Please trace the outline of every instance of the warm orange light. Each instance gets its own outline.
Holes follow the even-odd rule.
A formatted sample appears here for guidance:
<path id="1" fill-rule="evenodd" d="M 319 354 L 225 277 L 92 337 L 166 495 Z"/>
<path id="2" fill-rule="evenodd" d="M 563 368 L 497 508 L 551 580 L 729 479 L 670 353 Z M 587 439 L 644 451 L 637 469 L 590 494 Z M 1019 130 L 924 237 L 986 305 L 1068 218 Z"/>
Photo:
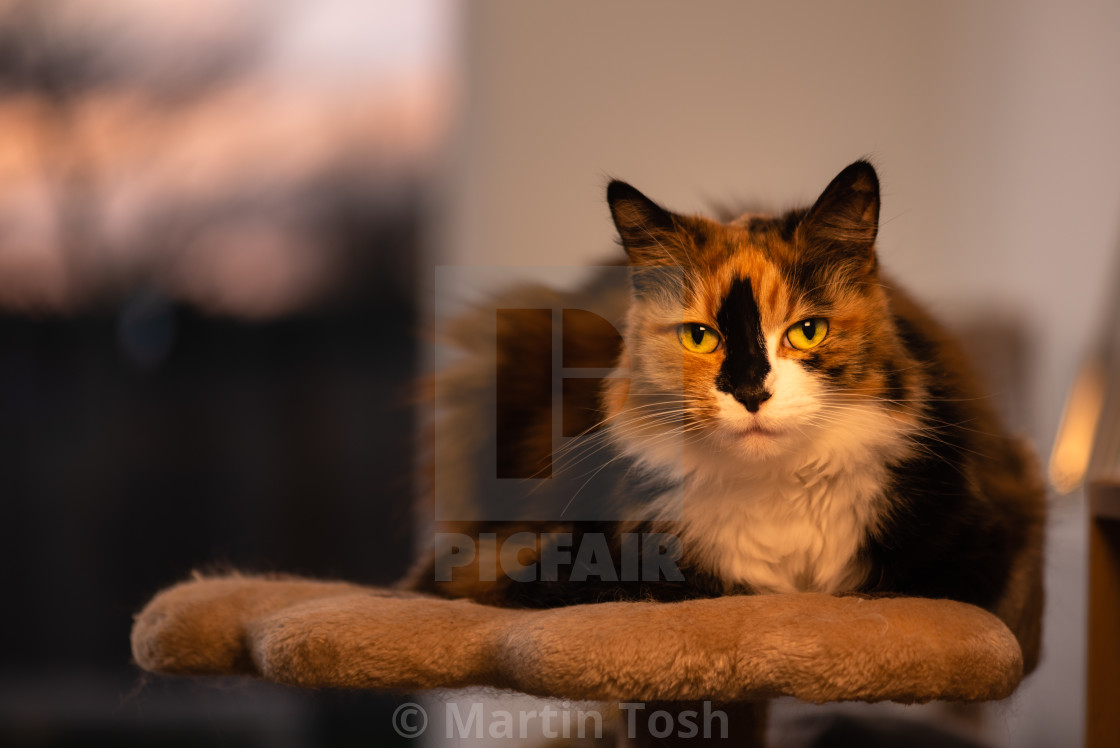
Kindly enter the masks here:
<path id="1" fill-rule="evenodd" d="M 1094 360 L 1087 364 L 1080 373 L 1071 391 L 1067 401 L 1049 463 L 1049 478 L 1053 487 L 1060 493 L 1069 493 L 1081 484 L 1088 468 L 1098 422 L 1103 406 L 1105 385 L 1103 368 L 1100 362 Z"/>

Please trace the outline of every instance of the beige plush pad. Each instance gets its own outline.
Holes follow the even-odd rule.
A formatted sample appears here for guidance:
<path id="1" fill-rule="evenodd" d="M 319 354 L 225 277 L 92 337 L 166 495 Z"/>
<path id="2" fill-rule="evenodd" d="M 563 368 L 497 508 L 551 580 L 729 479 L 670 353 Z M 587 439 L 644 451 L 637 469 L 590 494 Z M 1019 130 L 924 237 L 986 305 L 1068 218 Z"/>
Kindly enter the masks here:
<path id="1" fill-rule="evenodd" d="M 973 701 L 1006 698 L 1022 678 L 1022 657 L 1016 639 L 999 619 L 975 607 L 950 601 L 909 598 L 862 599 L 810 593 L 727 597 L 672 603 L 609 603 L 544 610 L 515 610 L 341 583 L 232 576 L 195 579 L 160 592 L 137 617 L 132 633 L 133 654 L 139 666 L 156 673 L 204 675 L 246 674 L 296 686 L 358 688 L 399 691 L 484 685 L 567 699 L 648 701 L 698 699 L 737 701 L 787 695 L 814 702 L 849 700 L 921 702 L 937 699 Z"/>

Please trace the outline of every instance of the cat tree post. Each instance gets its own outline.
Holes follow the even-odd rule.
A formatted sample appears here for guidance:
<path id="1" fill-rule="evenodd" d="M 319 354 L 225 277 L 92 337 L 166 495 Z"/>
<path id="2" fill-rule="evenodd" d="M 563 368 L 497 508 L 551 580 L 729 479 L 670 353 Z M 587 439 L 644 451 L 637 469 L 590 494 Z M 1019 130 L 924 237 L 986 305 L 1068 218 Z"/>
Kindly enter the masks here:
<path id="1" fill-rule="evenodd" d="M 1090 511 L 1089 548 L 1089 617 L 1087 677 L 1086 748 L 1111 748 L 1120 734 L 1120 711 L 1115 707 L 1120 700 L 1120 483 L 1099 481 L 1089 485 Z"/>

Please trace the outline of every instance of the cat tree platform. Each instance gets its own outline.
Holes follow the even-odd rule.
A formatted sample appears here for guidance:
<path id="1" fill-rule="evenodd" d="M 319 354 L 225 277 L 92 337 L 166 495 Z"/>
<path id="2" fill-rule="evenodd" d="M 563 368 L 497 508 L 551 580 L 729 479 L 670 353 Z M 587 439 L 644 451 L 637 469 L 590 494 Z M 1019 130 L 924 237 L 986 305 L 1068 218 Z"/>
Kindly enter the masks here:
<path id="1" fill-rule="evenodd" d="M 135 662 L 148 671 L 178 675 L 248 675 L 299 687 L 365 689 L 399 692 L 484 686 L 570 700 L 745 702 L 785 695 L 811 702 L 851 700 L 914 703 L 934 700 L 975 701 L 1001 699 L 1011 694 L 1023 676 L 1023 659 L 1017 639 L 998 618 L 976 607 L 944 599 L 837 597 L 813 593 L 723 597 L 671 603 L 634 602 L 594 604 L 544 610 L 506 609 L 388 589 L 306 580 L 233 576 L 195 579 L 162 591 L 137 615 L 131 636 Z"/>

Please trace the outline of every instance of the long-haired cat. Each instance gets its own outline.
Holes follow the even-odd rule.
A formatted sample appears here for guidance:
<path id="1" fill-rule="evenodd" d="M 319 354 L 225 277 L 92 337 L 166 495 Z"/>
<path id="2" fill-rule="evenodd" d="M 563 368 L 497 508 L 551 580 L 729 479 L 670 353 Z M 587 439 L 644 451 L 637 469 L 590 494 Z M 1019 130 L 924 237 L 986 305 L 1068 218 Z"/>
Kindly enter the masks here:
<path id="1" fill-rule="evenodd" d="M 554 574 L 528 579 L 486 570 L 480 559 L 439 572 L 440 549 L 419 567 L 411 582 L 416 588 L 503 605 L 544 606 L 633 598 L 669 600 L 708 595 L 810 591 L 922 596 L 970 602 L 997 613 L 1019 635 L 1029 669 L 1037 654 L 1044 494 L 1032 456 L 1020 443 L 1005 434 L 957 345 L 942 328 L 881 272 L 875 249 L 880 202 L 877 172 L 861 160 L 842 170 L 810 208 L 773 216 L 747 215 L 727 223 L 667 211 L 626 183 L 612 181 L 606 194 L 629 263 L 630 289 L 618 299 L 624 310 L 621 342 L 609 326 L 565 321 L 564 335 L 579 356 L 613 359 L 617 376 L 603 377 L 601 389 L 564 397 L 565 415 L 588 426 L 590 449 L 571 451 L 594 465 L 624 466 L 609 491 L 626 512 L 618 521 L 446 524 L 439 526 L 493 545 L 529 528 L 538 541 L 516 563 L 540 559 L 559 537 L 572 550 L 588 539 L 606 539 L 612 568 L 603 572 L 602 553 L 568 553 Z M 532 475 L 552 424 L 551 407 L 517 402 L 518 387 L 507 388 L 497 428 L 524 447 L 521 475 Z M 653 579 L 625 571 L 625 544 L 653 534 L 676 541 L 676 575 Z M 497 369 L 526 375 L 541 361 L 548 338 L 526 332 L 500 351 Z M 493 396 L 479 383 L 458 386 L 451 409 L 494 408 Z M 493 311 L 463 323 L 464 335 L 494 334 Z M 532 306 L 531 294 L 504 299 L 503 306 Z M 492 435 L 474 432 L 472 445 L 494 442 Z M 593 281 L 581 294 L 611 294 Z"/>

